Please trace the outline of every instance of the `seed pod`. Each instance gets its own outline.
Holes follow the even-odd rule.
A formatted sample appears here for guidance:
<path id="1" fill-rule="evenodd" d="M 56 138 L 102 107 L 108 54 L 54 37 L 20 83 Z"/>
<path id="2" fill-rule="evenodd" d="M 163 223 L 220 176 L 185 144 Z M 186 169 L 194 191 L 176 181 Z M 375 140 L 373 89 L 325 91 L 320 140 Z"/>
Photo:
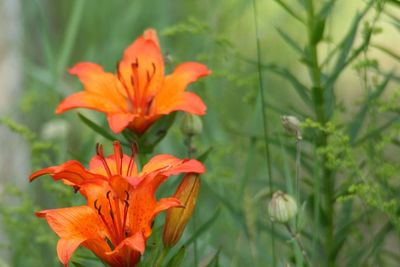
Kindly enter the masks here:
<path id="1" fill-rule="evenodd" d="M 200 117 L 196 115 L 185 113 L 182 119 L 181 124 L 181 130 L 184 135 L 188 136 L 192 136 L 200 134 L 202 131 L 203 125 Z"/>
<path id="2" fill-rule="evenodd" d="M 297 205 L 297 204 L 294 198 L 289 195 L 282 192 L 282 191 L 278 191 L 274 193 L 272 198 L 268 206 L 268 212 L 271 220 L 275 222 L 282 223 L 286 223 L 291 219 L 296 216 L 298 210 Z"/>
<path id="3" fill-rule="evenodd" d="M 196 203 L 200 187 L 200 179 L 198 175 L 193 173 L 189 173 L 183 178 L 174 195 L 174 197 L 180 200 L 185 207 L 183 208 L 172 208 L 167 211 L 166 219 L 163 230 L 163 242 L 165 247 L 171 247 L 175 245 L 180 239 L 187 224 L 193 213 Z"/>
<path id="4" fill-rule="evenodd" d="M 281 116 L 281 121 L 284 128 L 288 134 L 295 136 L 298 140 L 302 140 L 302 137 L 300 129 L 300 122 L 297 117 L 293 116 L 289 116 L 283 115 L 285 116 Z"/>

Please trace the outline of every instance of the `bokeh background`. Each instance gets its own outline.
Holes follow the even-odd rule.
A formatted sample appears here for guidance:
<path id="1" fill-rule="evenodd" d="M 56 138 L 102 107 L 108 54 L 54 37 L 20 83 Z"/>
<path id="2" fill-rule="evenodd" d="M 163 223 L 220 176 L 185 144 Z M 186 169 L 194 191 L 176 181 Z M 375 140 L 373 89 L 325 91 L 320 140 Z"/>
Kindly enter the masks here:
<path id="1" fill-rule="evenodd" d="M 69 159 L 77 159 L 86 163 L 94 153 L 95 142 L 100 142 L 111 149 L 109 141 L 94 133 L 79 119 L 75 110 L 56 117 L 54 110 L 62 98 L 81 89 L 79 81 L 67 72 L 68 68 L 81 61 L 95 61 L 111 73 L 126 47 L 149 26 L 158 31 L 162 49 L 169 63 L 167 73 L 181 62 L 195 60 L 205 63 L 214 73 L 190 87 L 203 98 L 208 108 L 203 120 L 205 130 L 194 141 L 198 154 L 212 148 L 206 163 L 207 169 L 196 213 L 196 227 L 208 223 L 206 230 L 198 238 L 198 248 L 202 266 L 206 265 L 218 252 L 220 266 L 263 266 L 271 260 L 267 211 L 267 167 L 264 156 L 263 128 L 259 98 L 255 20 L 252 1 L 244 0 L 214 1 L 210 0 L 194 1 L 177 0 L 167 1 L 148 0 L 144 1 L 102 1 L 0 0 L 0 122 L 0 198 L 1 203 L 0 266 L 58 266 L 55 247 L 56 235 L 50 231 L 45 222 L 34 217 L 33 212 L 45 208 L 54 208 L 78 203 L 82 200 L 60 184 L 50 182 L 50 177 L 44 177 L 30 185 L 27 179 L 30 172 L 46 166 L 59 164 Z M 304 103 L 284 76 L 266 68 L 262 73 L 266 98 L 275 189 L 291 190 L 294 173 L 294 144 L 281 127 L 280 116 L 286 114 L 296 115 L 301 120 L 312 117 L 311 108 Z M 310 84 L 309 74 L 302 63 L 301 58 L 279 33 L 285 31 L 301 48 L 307 42 L 306 29 L 274 0 L 258 1 L 257 18 L 259 25 L 262 64 L 286 68 L 306 85 Z M 399 22 L 384 13 L 378 23 L 379 34 L 375 34 L 367 57 L 376 60 L 376 73 L 398 72 L 400 48 Z M 335 86 L 335 92 L 338 110 L 334 120 L 344 123 L 352 119 L 366 93 L 360 69 L 355 61 L 340 76 Z M 349 29 L 356 13 L 366 5 L 364 0 L 337 0 L 324 30 L 329 37 L 320 47 L 319 52 L 322 58 L 331 51 Z M 179 117 L 156 151 L 184 157 L 186 152 L 179 126 Z M 393 232 L 381 247 L 389 246 L 399 259 L 399 240 Z M 107 126 L 104 115 L 92 111 L 80 110 L 82 114 L 101 125 Z M 381 99 L 389 100 L 398 87 L 398 78 L 391 81 Z M 284 239 L 278 245 L 278 255 L 282 263 L 291 247 Z M 295 12 L 302 14 L 302 1 L 286 1 Z M 390 4 L 386 9 L 389 14 L 400 17 L 398 5 Z M 398 163 L 398 149 L 387 152 L 388 158 Z M 355 45 L 362 42 L 362 24 L 356 36 Z M 364 23 L 370 22 L 374 15 L 372 11 L 363 18 Z M 182 242 L 194 232 L 190 224 Z M 190 266 L 191 250 L 188 250 L 186 266 Z M 390 50 L 392 54 L 384 51 L 378 47 Z M 377 120 L 388 120 L 384 115 Z M 390 179 L 400 178 L 398 174 Z"/>

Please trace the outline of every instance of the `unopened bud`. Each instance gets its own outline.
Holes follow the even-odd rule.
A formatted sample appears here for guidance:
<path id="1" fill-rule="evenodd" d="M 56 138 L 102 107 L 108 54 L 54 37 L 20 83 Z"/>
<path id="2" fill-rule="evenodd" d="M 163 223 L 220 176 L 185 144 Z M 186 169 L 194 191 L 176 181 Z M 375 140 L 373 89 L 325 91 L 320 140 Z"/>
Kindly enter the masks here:
<path id="1" fill-rule="evenodd" d="M 191 136 L 197 135 L 201 133 L 203 127 L 202 122 L 200 117 L 196 115 L 185 113 L 182 119 L 181 124 L 181 130 L 184 135 Z"/>
<path id="2" fill-rule="evenodd" d="M 300 129 L 300 122 L 297 117 L 288 115 L 290 116 L 283 115 L 282 117 L 281 115 L 281 121 L 284 128 L 288 134 L 296 136 L 297 139 L 301 141 L 302 137 Z"/>
<path id="3" fill-rule="evenodd" d="M 174 195 L 174 197 L 180 200 L 185 207 L 183 208 L 172 208 L 167 211 L 166 219 L 163 230 L 163 242 L 166 247 L 171 247 L 175 245 L 180 239 L 187 224 L 193 213 L 196 203 L 200 187 L 200 179 L 198 174 L 189 173 L 183 178 Z"/>
<path id="4" fill-rule="evenodd" d="M 271 220 L 275 222 L 282 223 L 286 223 L 291 219 L 296 216 L 298 210 L 297 205 L 297 204 L 294 198 L 289 195 L 282 192 L 282 191 L 278 191 L 274 193 L 272 198 L 268 206 L 268 212 Z"/>

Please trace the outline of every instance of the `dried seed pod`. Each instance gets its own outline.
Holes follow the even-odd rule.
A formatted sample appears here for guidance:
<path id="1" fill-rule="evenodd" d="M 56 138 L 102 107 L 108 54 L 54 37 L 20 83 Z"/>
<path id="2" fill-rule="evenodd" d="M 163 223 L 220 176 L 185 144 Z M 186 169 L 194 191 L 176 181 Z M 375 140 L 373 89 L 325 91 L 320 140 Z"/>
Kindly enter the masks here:
<path id="1" fill-rule="evenodd" d="M 281 121 L 284 128 L 288 134 L 296 136 L 296 137 L 298 140 L 302 140 L 302 137 L 300 127 L 300 122 L 297 117 L 288 115 L 285 115 L 281 116 Z"/>
<path id="2" fill-rule="evenodd" d="M 282 191 L 278 191 L 274 193 L 272 198 L 268 206 L 268 212 L 271 220 L 275 222 L 282 223 L 286 223 L 291 219 L 297 215 L 298 209 L 297 204 L 294 198 L 289 195 L 282 192 Z"/>

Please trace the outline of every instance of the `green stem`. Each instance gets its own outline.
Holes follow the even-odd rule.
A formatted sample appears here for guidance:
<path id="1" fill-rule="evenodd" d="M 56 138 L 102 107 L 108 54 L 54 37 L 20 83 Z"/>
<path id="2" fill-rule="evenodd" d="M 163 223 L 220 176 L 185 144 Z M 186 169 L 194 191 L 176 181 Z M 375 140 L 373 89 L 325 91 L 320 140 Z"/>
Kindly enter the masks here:
<path id="1" fill-rule="evenodd" d="M 325 108 L 324 89 L 321 83 L 321 69 L 319 65 L 318 50 L 317 48 L 318 44 L 313 38 L 313 34 L 315 27 L 315 21 L 316 17 L 314 11 L 314 5 L 313 0 L 307 0 L 307 7 L 308 45 L 310 60 L 310 74 L 313 85 L 312 90 L 314 106 L 314 110 L 318 122 L 323 126 L 327 123 L 327 118 Z M 325 156 L 322 159 L 322 163 L 323 169 L 322 173 L 325 192 L 326 226 L 325 238 L 326 260 L 326 267 L 334 266 L 335 261 L 334 256 L 334 222 L 333 218 L 334 208 L 334 193 L 335 181 L 331 171 L 326 164 L 327 160 Z M 317 139 L 316 144 L 317 148 L 326 147 L 329 134 L 323 131 L 322 131 Z"/>
<path id="2" fill-rule="evenodd" d="M 269 140 L 268 127 L 268 120 L 267 122 L 265 99 L 263 87 L 262 71 L 261 54 L 261 50 L 260 37 L 257 16 L 257 5 L 256 0 L 253 0 L 253 5 L 254 19 L 256 35 L 257 57 L 258 76 L 259 82 L 259 90 L 261 98 L 261 102 L 263 125 L 264 136 L 265 148 L 265 155 L 267 166 L 268 180 L 268 184 L 271 195 L 273 190 L 272 181 L 272 170 L 269 145 L 268 140 Z M 272 266 L 276 266 L 276 259 L 275 236 L 275 227 L 273 223 L 271 225 L 271 237 L 272 259 Z"/>
<path id="3" fill-rule="evenodd" d="M 193 135 L 188 135 L 185 143 L 186 143 L 188 159 L 193 157 L 193 152 L 192 143 Z M 198 261 L 197 242 L 197 237 L 193 242 L 193 250 L 194 262 L 194 266 L 197 267 L 198 265 Z M 193 212 L 192 219 L 193 232 L 195 233 L 196 231 L 196 208 Z"/>
<path id="4" fill-rule="evenodd" d="M 285 226 L 291 236 L 292 239 L 295 240 L 299 247 L 303 256 L 304 261 L 305 261 L 307 266 L 311 267 L 312 265 L 304 246 L 299 237 L 292 229 L 289 224 L 285 224 Z"/>

